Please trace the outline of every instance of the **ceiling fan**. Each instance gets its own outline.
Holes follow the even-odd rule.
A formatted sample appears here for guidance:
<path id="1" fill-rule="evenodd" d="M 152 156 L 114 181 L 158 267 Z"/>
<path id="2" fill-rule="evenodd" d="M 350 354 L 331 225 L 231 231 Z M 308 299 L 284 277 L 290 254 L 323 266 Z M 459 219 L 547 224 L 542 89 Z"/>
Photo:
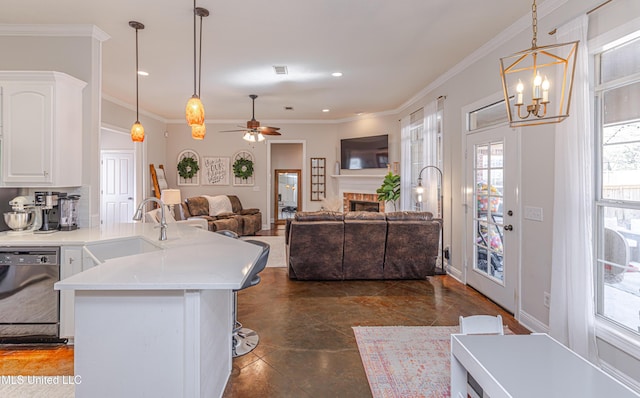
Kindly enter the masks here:
<path id="1" fill-rule="evenodd" d="M 252 100 L 252 119 L 246 122 L 246 128 L 239 129 L 233 130 L 226 130 L 220 132 L 245 132 L 243 139 L 251 142 L 262 141 L 265 139 L 264 135 L 282 135 L 277 131 L 281 128 L 277 127 L 260 126 L 260 122 L 255 119 L 255 100 L 258 96 L 254 94 L 248 95 Z"/>

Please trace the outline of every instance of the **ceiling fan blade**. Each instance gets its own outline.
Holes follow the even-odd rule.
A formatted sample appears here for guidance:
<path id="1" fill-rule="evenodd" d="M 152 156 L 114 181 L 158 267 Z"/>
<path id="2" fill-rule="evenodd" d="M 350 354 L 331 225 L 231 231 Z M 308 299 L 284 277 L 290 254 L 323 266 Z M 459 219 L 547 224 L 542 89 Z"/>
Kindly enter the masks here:
<path id="1" fill-rule="evenodd" d="M 267 135 L 280 136 L 281 134 L 280 132 L 274 131 L 261 131 L 260 133 L 263 135 Z"/>
<path id="2" fill-rule="evenodd" d="M 248 129 L 238 129 L 236 130 L 230 130 L 218 131 L 221 132 L 241 132 L 252 131 Z"/>
<path id="3" fill-rule="evenodd" d="M 262 127 L 258 127 L 257 130 L 263 133 L 275 132 L 279 130 L 281 128 L 275 127 L 264 126 Z"/>

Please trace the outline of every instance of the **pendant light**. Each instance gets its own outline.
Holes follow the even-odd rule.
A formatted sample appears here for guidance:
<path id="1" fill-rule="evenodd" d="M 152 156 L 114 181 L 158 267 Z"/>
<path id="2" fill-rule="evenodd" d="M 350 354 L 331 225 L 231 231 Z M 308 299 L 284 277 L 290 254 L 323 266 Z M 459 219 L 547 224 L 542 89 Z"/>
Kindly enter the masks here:
<path id="1" fill-rule="evenodd" d="M 526 126 L 561 122 L 569 116 L 569 109 L 572 93 L 572 89 L 578 46 L 578 41 L 537 47 L 537 6 L 534 0 L 532 6 L 532 24 L 533 36 L 531 48 L 500 59 L 503 88 L 509 121 L 511 127 Z"/>
<path id="2" fill-rule="evenodd" d="M 139 103 L 138 99 L 139 95 L 139 80 L 138 49 L 138 30 L 144 29 L 145 26 L 141 23 L 136 21 L 129 21 L 129 26 L 135 29 L 136 35 L 136 120 L 131 129 L 131 138 L 133 142 L 143 142 L 145 137 L 144 134 L 144 128 L 139 120 Z"/>
<path id="3" fill-rule="evenodd" d="M 206 8 L 196 7 L 196 0 L 194 0 L 193 19 L 194 17 L 194 58 L 194 92 L 192 96 L 188 101 L 185 110 L 186 118 L 188 125 L 192 127 L 192 137 L 195 139 L 203 139 L 207 128 L 204 128 L 205 115 L 205 111 L 199 95 L 200 91 L 202 50 L 202 19 L 210 14 Z M 199 58 L 197 58 L 197 16 L 200 16 L 200 39 Z M 193 129 L 195 125 L 202 126 L 201 128 Z"/>

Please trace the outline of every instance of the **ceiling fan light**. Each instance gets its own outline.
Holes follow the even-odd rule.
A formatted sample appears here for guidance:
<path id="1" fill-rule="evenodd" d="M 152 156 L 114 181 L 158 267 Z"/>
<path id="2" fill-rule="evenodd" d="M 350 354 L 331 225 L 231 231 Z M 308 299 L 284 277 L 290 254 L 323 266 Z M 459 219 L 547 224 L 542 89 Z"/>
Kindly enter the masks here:
<path id="1" fill-rule="evenodd" d="M 139 121 L 137 121 L 132 125 L 131 132 L 131 138 L 133 142 L 143 142 L 145 137 L 144 131 L 144 127 L 142 125 Z"/>
<path id="2" fill-rule="evenodd" d="M 261 133 L 257 133 L 257 141 L 260 142 L 264 141 L 265 139 L 264 135 Z"/>
<path id="3" fill-rule="evenodd" d="M 192 128 L 192 138 L 198 140 L 203 140 L 206 134 L 206 126 L 204 123 L 200 125 L 195 125 L 191 126 Z"/>
<path id="4" fill-rule="evenodd" d="M 189 126 L 199 125 L 203 125 L 205 118 L 205 112 L 203 104 L 198 96 L 194 95 L 188 100 L 185 111 L 186 115 L 186 119 Z"/>
<path id="5" fill-rule="evenodd" d="M 247 132 L 243 135 L 243 139 L 249 142 L 256 142 L 256 138 L 255 137 L 251 132 Z"/>

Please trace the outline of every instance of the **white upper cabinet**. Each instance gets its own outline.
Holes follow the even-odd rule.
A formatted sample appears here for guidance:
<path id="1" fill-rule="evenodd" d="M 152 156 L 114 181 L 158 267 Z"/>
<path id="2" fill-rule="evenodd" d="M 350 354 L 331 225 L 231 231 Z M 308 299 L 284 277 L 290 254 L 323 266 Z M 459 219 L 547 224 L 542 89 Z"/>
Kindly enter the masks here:
<path id="1" fill-rule="evenodd" d="M 16 72 L 12 71 L 0 71 L 0 84 L 2 95 L 2 109 L 0 126 L 2 126 L 1 171 L 2 186 L 31 187 L 69 187 L 81 185 L 82 175 L 82 91 L 86 83 L 63 73 L 43 71 Z"/>

